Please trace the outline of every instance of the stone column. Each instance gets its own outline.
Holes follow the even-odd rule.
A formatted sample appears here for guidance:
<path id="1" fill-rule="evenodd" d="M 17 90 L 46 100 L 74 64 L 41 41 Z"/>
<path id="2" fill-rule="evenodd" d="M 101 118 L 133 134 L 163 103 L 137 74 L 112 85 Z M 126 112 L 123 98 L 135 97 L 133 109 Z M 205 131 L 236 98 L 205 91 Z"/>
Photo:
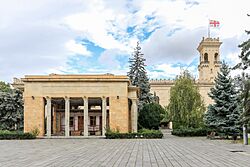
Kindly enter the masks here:
<path id="1" fill-rule="evenodd" d="M 131 99 L 132 101 L 131 112 L 132 120 L 131 118 L 132 124 L 132 132 L 137 132 L 137 124 L 138 114 L 137 116 L 138 110 L 137 99 Z"/>
<path id="2" fill-rule="evenodd" d="M 70 135 L 70 129 L 69 125 L 70 115 L 70 99 L 67 97 L 65 97 L 65 137 L 69 137 Z"/>
<path id="3" fill-rule="evenodd" d="M 106 107 L 107 109 L 106 104 L 106 97 L 102 97 L 102 136 L 105 136 L 106 130 L 106 112 L 107 114 L 106 109 L 107 111 Z"/>
<path id="4" fill-rule="evenodd" d="M 84 102 L 84 136 L 88 136 L 88 97 L 85 97 L 83 98 Z"/>
<path id="5" fill-rule="evenodd" d="M 46 124 L 47 137 L 51 137 L 51 98 L 47 97 L 46 98 L 47 105 L 46 106 L 47 115 L 46 113 L 47 117 L 47 126 Z"/>
<path id="6" fill-rule="evenodd" d="M 57 119 L 56 108 L 54 105 L 52 108 L 53 122 L 53 127 L 52 125 L 53 129 L 53 131 L 52 129 L 53 134 L 57 133 L 57 126 L 56 122 L 57 124 Z"/>

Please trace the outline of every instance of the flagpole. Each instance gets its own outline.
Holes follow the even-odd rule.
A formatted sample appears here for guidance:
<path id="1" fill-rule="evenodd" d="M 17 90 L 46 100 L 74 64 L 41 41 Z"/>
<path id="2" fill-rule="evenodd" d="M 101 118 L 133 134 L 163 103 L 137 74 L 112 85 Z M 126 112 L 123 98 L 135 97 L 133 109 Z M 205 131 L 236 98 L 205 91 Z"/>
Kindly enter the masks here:
<path id="1" fill-rule="evenodd" d="M 208 38 L 210 38 L 210 18 L 208 21 Z"/>

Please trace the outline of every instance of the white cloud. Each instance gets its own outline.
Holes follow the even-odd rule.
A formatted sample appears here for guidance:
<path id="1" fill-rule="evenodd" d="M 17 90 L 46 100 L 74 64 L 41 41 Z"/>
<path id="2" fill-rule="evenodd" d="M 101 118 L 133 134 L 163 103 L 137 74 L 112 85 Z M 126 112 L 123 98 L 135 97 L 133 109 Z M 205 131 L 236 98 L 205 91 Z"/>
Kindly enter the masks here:
<path id="1" fill-rule="evenodd" d="M 118 49 L 107 49 L 109 50 L 105 50 L 100 56 L 98 60 L 99 63 L 104 66 L 108 69 L 111 70 L 124 68 L 119 64 L 122 63 L 117 58 L 117 57 L 122 56 L 128 55 L 127 54 L 127 53 Z"/>
<path id="2" fill-rule="evenodd" d="M 94 10 L 90 11 L 71 15 L 65 18 L 65 22 L 74 30 L 81 32 L 83 37 L 87 38 L 91 41 L 92 41 L 97 45 L 103 48 L 108 49 L 116 48 L 125 49 L 125 48 L 119 41 L 115 40 L 113 36 L 110 34 L 108 34 L 108 31 L 111 30 L 111 26 L 112 28 L 111 22 L 115 14 L 108 10 L 104 10 L 98 11 Z"/>
<path id="3" fill-rule="evenodd" d="M 33 1 L 25 0 L 21 2 L 17 1 L 7 1 L 1 2 L 0 9 L 0 34 L 1 38 L 0 47 L 0 58 L 1 62 L 0 71 L 0 80 L 11 82 L 13 77 L 22 77 L 26 74 L 46 74 L 54 69 L 58 69 L 64 65 L 65 67 L 68 56 L 68 52 L 64 44 L 71 39 L 73 39 L 79 35 L 78 33 L 68 29 L 63 22 L 63 18 L 69 14 L 69 13 L 76 12 L 85 8 L 79 0 L 72 2 L 68 0 L 59 1 L 62 3 L 54 2 L 49 0 L 39 1 Z"/>
<path id="4" fill-rule="evenodd" d="M 167 32 L 169 32 L 165 29 L 163 28 L 158 30 L 151 36 L 149 40 L 145 41 L 143 45 L 143 50 L 145 54 L 145 56 L 149 65 L 157 64 L 162 62 L 169 63 L 178 63 L 180 62 L 189 64 L 193 59 L 194 58 L 199 55 L 198 51 L 196 49 L 198 45 L 201 40 L 201 37 L 204 33 L 204 29 L 196 29 L 192 30 L 186 29 L 176 31 L 173 35 L 169 36 L 168 36 Z"/>
<path id="5" fill-rule="evenodd" d="M 225 59 L 235 63 L 233 55 L 237 55 L 240 50 L 236 46 L 247 38 L 244 35 L 244 30 L 249 28 L 250 20 L 246 15 L 249 11 L 250 2 L 246 0 L 229 1 L 225 0 L 209 0 L 189 1 L 179 0 L 171 1 L 139 0 L 129 1 L 123 0 L 119 1 L 115 0 L 95 0 L 91 1 L 83 0 L 60 0 L 62 1 L 39 0 L 35 1 L 23 0 L 22 3 L 14 0 L 1 2 L 0 11 L 0 34 L 1 38 L 0 47 L 0 79 L 10 81 L 12 77 L 27 74 L 46 74 L 51 71 L 55 71 L 59 72 L 63 69 L 68 69 L 66 63 L 69 57 L 74 53 L 89 56 L 92 54 L 85 47 L 74 41 L 77 37 L 86 38 L 94 44 L 108 50 L 100 56 L 99 61 L 110 60 L 110 63 L 105 62 L 106 69 L 111 73 L 114 71 L 118 73 L 125 69 L 119 66 L 120 60 L 112 53 L 116 50 L 129 53 L 132 52 L 138 37 L 145 33 L 145 30 L 150 31 L 158 28 L 146 41 L 142 41 L 143 50 L 149 66 L 166 69 L 178 62 L 189 64 L 198 54 L 196 49 L 202 37 L 207 35 L 207 29 L 208 19 L 215 19 L 221 21 L 221 28 L 217 30 L 211 30 L 211 36 L 219 36 L 223 43 L 221 49 L 221 55 Z M 176 68 L 162 72 L 149 72 L 149 76 L 171 76 L 176 74 Z M 126 33 L 128 26 L 135 27 L 133 34 Z M 146 16 L 152 17 L 152 20 L 147 21 Z M 171 32 L 176 29 L 180 29 L 177 32 Z M 167 66 L 156 66 L 163 64 Z M 75 72 L 73 68 L 71 71 Z"/>
<path id="6" fill-rule="evenodd" d="M 87 50 L 87 48 L 83 45 L 78 43 L 77 44 L 75 40 L 71 40 L 69 41 L 65 44 L 67 49 L 69 50 L 71 54 L 79 54 L 85 56 L 91 56 L 91 52 Z"/>

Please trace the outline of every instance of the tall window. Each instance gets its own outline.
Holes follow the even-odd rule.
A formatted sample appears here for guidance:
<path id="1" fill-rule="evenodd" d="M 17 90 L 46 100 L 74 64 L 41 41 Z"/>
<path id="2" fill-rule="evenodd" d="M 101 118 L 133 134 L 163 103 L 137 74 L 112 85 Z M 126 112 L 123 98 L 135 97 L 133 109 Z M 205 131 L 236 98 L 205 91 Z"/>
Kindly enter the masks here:
<path id="1" fill-rule="evenodd" d="M 206 52 L 204 55 L 204 61 L 207 62 L 208 62 L 208 54 Z"/>
<path id="2" fill-rule="evenodd" d="M 214 58 L 215 61 L 218 61 L 218 53 L 215 53 Z"/>

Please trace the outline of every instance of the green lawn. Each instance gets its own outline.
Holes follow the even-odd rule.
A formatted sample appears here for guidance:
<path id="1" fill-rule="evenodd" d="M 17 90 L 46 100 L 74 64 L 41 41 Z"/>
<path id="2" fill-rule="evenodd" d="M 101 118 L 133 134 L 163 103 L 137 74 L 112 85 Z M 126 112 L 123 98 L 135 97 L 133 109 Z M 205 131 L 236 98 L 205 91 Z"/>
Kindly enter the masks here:
<path id="1" fill-rule="evenodd" d="M 250 146 L 250 138 L 248 138 L 248 143 Z M 243 144 L 243 139 L 242 142 Z"/>
<path id="2" fill-rule="evenodd" d="M 243 140 L 237 140 L 236 143 L 243 144 Z M 248 138 L 248 143 L 250 146 L 250 138 Z"/>

